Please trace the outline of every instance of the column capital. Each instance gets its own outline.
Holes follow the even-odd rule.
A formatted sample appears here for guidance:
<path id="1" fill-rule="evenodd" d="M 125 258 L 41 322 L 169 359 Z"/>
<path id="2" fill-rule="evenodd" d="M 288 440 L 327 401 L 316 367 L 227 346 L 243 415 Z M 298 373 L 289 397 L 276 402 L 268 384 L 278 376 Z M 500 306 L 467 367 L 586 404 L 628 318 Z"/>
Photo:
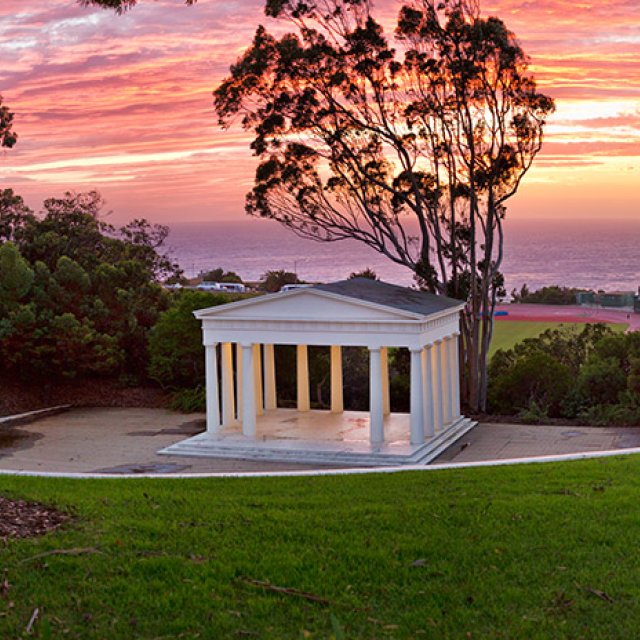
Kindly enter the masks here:
<path id="1" fill-rule="evenodd" d="M 380 352 L 382 348 L 383 347 L 376 347 L 368 346 L 368 350 L 371 352 Z"/>
<path id="2" fill-rule="evenodd" d="M 412 353 L 420 353 L 423 351 L 424 347 L 410 347 L 409 350 Z"/>

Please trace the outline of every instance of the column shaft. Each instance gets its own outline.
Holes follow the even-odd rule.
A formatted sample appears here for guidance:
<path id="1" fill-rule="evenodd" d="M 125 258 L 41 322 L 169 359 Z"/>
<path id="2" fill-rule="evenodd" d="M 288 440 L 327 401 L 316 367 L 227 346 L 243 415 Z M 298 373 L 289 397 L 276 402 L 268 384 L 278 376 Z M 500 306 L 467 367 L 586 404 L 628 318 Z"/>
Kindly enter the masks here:
<path id="1" fill-rule="evenodd" d="M 231 425 L 235 422 L 235 401 L 234 382 L 233 359 L 233 348 L 231 343 L 222 343 L 221 348 L 222 389 L 222 423 L 223 427 L 227 427 Z"/>
<path id="2" fill-rule="evenodd" d="M 343 378 L 342 355 L 342 350 L 341 346 L 332 345 L 330 349 L 331 372 L 330 376 L 331 380 L 331 413 L 342 413 L 344 409 L 343 394 Z"/>
<path id="3" fill-rule="evenodd" d="M 382 384 L 383 396 L 383 409 L 384 415 L 390 415 L 390 393 L 389 376 L 388 353 L 388 349 L 384 347 L 380 349 L 381 353 Z"/>
<path id="4" fill-rule="evenodd" d="M 274 344 L 264 344 L 264 401 L 266 410 L 272 410 L 277 408 L 276 378 L 275 371 L 275 359 Z"/>
<path id="5" fill-rule="evenodd" d="M 242 422 L 243 400 L 243 358 L 241 345 L 237 342 L 236 347 L 236 402 L 237 420 Z"/>
<path id="6" fill-rule="evenodd" d="M 426 345 L 423 351 L 424 371 L 424 409 L 425 435 L 432 438 L 435 433 L 435 412 L 433 386 L 433 358 L 432 353 L 433 349 L 432 345 Z"/>
<path id="7" fill-rule="evenodd" d="M 381 445 L 384 441 L 384 415 L 383 398 L 381 356 L 380 349 L 376 348 L 369 348 L 370 358 L 370 441 L 372 445 Z"/>
<path id="8" fill-rule="evenodd" d="M 220 426 L 219 388 L 218 379 L 217 356 L 217 344 L 205 345 L 205 364 L 206 386 L 206 415 L 207 433 L 218 433 Z"/>
<path id="9" fill-rule="evenodd" d="M 246 345 L 242 344 L 242 351 L 242 427 L 243 435 L 250 438 L 254 438 L 256 434 L 256 417 L 255 394 L 254 357 L 254 350 L 252 344 Z"/>
<path id="10" fill-rule="evenodd" d="M 446 338 L 439 344 L 439 361 L 441 381 L 442 397 L 443 408 L 442 417 L 443 426 L 449 424 L 451 420 L 451 406 L 449 397 L 450 393 L 449 384 L 449 375 L 448 370 L 449 366 L 448 351 L 448 338 Z"/>
<path id="11" fill-rule="evenodd" d="M 309 372 L 308 359 L 308 349 L 307 345 L 297 345 L 297 408 L 299 412 L 305 412 L 310 410 Z"/>
<path id="12" fill-rule="evenodd" d="M 454 362 L 454 343 L 457 339 L 453 336 L 449 336 L 446 343 L 447 345 L 447 353 L 446 353 L 448 368 L 447 366 L 448 376 L 447 382 L 448 384 L 448 412 L 449 420 L 452 424 L 456 419 L 455 411 L 455 378 L 457 374 L 457 368 Z"/>
<path id="13" fill-rule="evenodd" d="M 262 380 L 262 369 L 261 344 L 254 344 L 253 347 L 254 352 L 253 357 L 253 369 L 254 375 L 256 415 L 264 415 L 264 410 L 263 385 Z"/>
<path id="14" fill-rule="evenodd" d="M 424 419 L 423 412 L 424 410 L 422 364 L 422 349 L 411 349 L 410 388 L 410 438 L 411 444 L 416 445 L 423 444 L 425 439 L 424 426 Z"/>
<path id="15" fill-rule="evenodd" d="M 452 344 L 452 360 L 453 382 L 453 416 L 454 420 L 457 419 L 461 416 L 460 399 L 460 372 L 459 349 L 459 334 L 454 334 Z"/>
<path id="16" fill-rule="evenodd" d="M 443 403 L 443 389 L 441 367 L 441 359 L 440 354 L 442 346 L 442 341 L 440 340 L 434 341 L 433 354 L 434 365 L 433 370 L 435 402 L 434 402 L 436 411 L 435 428 L 436 432 L 441 430 L 444 424 Z"/>

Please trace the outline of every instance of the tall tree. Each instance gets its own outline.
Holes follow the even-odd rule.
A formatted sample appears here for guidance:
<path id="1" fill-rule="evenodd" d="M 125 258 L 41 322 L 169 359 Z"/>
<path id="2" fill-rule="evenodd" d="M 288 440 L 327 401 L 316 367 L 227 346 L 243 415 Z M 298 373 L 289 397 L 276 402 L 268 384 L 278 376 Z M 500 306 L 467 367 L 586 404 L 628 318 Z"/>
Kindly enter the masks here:
<path id="1" fill-rule="evenodd" d="M 5 104 L 3 106 L 3 99 L 0 94 L 0 147 L 11 148 L 17 143 L 17 135 L 13 129 L 13 123 L 14 115 Z"/>
<path id="2" fill-rule="evenodd" d="M 254 136 L 251 148 L 261 160 L 246 205 L 247 213 L 276 220 L 302 236 L 322 241 L 356 238 L 414 272 L 418 284 L 428 290 L 468 301 L 462 320 L 463 388 L 473 411 L 486 408 L 487 362 L 496 296 L 502 289 L 503 224 L 507 200 L 514 195 L 541 147 L 545 120 L 554 107 L 551 99 L 537 91 L 534 79 L 527 71 L 527 59 L 515 37 L 498 17 L 483 18 L 473 0 L 410 0 L 401 7 L 396 28 L 396 48 L 392 47 L 367 0 L 267 0 L 266 14 L 289 25 L 293 31 L 277 39 L 260 25 L 250 46 L 215 92 L 215 104 L 221 125 L 228 126 L 238 118 Z"/>

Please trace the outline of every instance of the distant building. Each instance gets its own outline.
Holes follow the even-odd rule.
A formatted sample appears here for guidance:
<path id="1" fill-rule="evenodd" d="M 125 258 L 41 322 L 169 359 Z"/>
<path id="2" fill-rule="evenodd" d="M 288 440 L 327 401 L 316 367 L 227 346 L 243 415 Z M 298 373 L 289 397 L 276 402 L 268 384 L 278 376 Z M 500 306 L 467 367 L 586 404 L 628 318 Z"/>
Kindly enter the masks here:
<path id="1" fill-rule="evenodd" d="M 593 305 L 597 304 L 596 301 L 596 296 L 595 292 L 591 291 L 581 291 L 576 294 L 577 302 L 580 305 Z"/>
<path id="2" fill-rule="evenodd" d="M 601 291 L 597 293 L 593 292 L 580 292 L 576 294 L 577 304 L 584 306 L 591 306 L 595 305 L 603 307 L 616 308 L 628 308 L 632 309 L 636 312 L 640 313 L 640 288 L 638 293 L 631 291 L 619 291 L 607 292 Z"/>

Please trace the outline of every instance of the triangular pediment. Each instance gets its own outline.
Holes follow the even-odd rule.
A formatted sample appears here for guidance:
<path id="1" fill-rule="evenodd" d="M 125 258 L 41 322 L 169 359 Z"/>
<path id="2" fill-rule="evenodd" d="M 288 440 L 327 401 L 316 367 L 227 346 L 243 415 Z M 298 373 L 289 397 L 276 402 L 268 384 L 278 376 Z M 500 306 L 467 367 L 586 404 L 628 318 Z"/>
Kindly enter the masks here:
<path id="1" fill-rule="evenodd" d="M 285 320 L 298 321 L 302 320 L 336 322 L 364 322 L 414 320 L 419 320 L 425 317 L 420 314 L 368 302 L 309 288 L 283 293 L 271 294 L 198 311 L 195 315 L 200 319 L 218 319 L 231 320 L 235 319 L 260 320 Z"/>

